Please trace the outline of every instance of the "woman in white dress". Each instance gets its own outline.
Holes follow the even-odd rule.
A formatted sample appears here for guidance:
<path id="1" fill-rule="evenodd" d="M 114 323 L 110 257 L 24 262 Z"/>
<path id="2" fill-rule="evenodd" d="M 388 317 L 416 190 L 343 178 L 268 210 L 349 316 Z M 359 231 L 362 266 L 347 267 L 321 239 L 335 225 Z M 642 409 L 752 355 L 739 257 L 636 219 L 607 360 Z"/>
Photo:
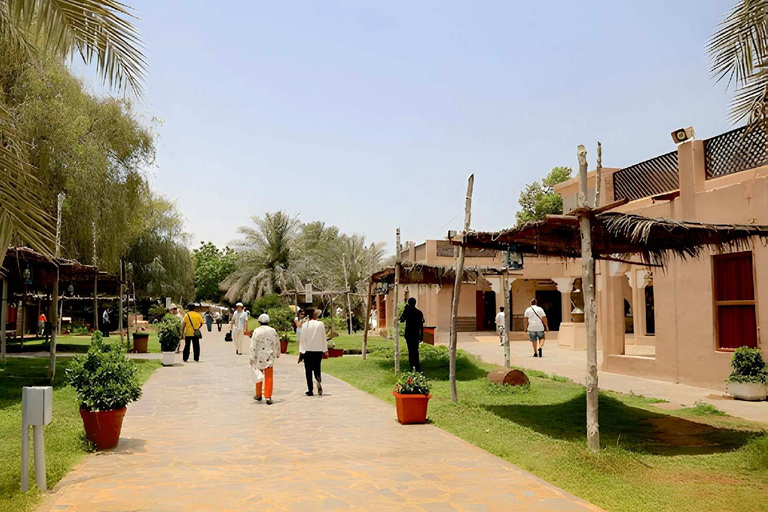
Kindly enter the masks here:
<path id="1" fill-rule="evenodd" d="M 232 330 L 232 335 L 237 354 L 241 355 L 245 352 L 247 340 L 243 333 L 247 328 L 247 316 L 242 303 L 239 301 L 236 305 L 236 310 L 232 316 L 230 323 Z"/>

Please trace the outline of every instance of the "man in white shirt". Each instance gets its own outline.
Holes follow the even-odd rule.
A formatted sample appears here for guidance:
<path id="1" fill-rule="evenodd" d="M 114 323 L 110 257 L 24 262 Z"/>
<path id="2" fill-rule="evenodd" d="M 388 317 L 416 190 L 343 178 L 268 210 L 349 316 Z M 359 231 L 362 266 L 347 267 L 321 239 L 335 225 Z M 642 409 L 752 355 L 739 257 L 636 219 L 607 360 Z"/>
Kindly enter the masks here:
<path id="1" fill-rule="evenodd" d="M 504 344 L 506 326 L 505 317 L 505 307 L 500 307 L 498 313 L 495 318 L 495 324 L 500 337 L 500 345 L 503 346 Z"/>
<path id="2" fill-rule="evenodd" d="M 536 299 L 531 300 L 531 306 L 526 309 L 524 313 L 524 320 L 525 328 L 529 334 L 529 339 L 532 344 L 534 353 L 534 357 L 543 357 L 542 350 L 545 340 L 545 330 L 548 330 L 548 325 L 546 315 L 543 309 L 537 305 Z"/>
<path id="3" fill-rule="evenodd" d="M 306 396 L 313 396 L 313 382 L 312 378 L 313 374 L 317 383 L 318 394 L 322 396 L 323 392 L 321 374 L 321 366 L 323 355 L 328 350 L 326 333 L 324 324 L 319 319 L 321 312 L 320 308 L 313 310 L 308 310 L 307 316 L 312 319 L 303 324 L 299 346 L 299 362 L 304 362 L 306 379 L 308 389 Z"/>

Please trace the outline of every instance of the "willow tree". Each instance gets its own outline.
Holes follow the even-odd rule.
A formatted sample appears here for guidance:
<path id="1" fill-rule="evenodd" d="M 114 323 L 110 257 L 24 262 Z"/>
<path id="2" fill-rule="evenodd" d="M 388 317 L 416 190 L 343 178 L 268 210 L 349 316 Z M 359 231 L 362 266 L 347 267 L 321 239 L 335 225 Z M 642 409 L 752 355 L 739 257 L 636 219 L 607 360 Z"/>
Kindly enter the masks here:
<path id="1" fill-rule="evenodd" d="M 118 91 L 132 91 L 141 95 L 146 63 L 138 31 L 131 22 L 132 16 L 127 6 L 115 0 L 0 0 L 0 46 L 24 53 L 34 61 L 40 62 L 47 56 L 66 57 L 75 54 L 80 55 L 86 64 L 94 64 L 103 81 Z M 29 162 L 26 135 L 17 125 L 12 110 L 8 107 L 4 97 L 0 95 L 0 136 L 4 143 L 0 145 L 0 248 L 3 258 L 14 233 L 25 243 L 49 255 L 53 255 L 53 220 L 50 214 L 39 202 L 38 190 L 40 185 L 33 166 Z"/>

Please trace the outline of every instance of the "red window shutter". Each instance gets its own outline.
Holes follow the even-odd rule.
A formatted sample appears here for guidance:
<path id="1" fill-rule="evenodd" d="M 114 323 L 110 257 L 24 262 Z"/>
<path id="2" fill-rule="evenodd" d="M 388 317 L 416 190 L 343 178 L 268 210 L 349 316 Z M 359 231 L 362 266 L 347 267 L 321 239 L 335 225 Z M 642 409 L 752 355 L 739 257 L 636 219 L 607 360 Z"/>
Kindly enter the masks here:
<path id="1" fill-rule="evenodd" d="M 717 316 L 719 343 L 719 349 L 734 349 L 744 346 L 757 347 L 757 324 L 752 259 L 752 253 L 737 253 L 714 257 L 716 312 Z M 754 301 L 750 304 L 728 304 L 727 301 Z"/>

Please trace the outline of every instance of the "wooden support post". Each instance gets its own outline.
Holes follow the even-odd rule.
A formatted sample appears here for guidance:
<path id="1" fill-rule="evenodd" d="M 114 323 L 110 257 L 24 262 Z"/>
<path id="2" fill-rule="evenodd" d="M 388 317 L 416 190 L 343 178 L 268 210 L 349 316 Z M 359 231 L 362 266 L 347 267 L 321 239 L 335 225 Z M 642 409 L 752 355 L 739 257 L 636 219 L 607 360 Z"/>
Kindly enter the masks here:
<path id="1" fill-rule="evenodd" d="M 56 269 L 56 275 L 53 287 L 49 314 L 52 327 L 50 342 L 50 350 L 48 376 L 49 382 L 52 386 L 55 378 L 56 355 L 57 331 L 55 327 L 58 323 L 58 318 L 59 312 L 58 307 L 59 285 L 59 268 L 57 264 Z"/>
<path id="2" fill-rule="evenodd" d="M 504 346 L 504 357 L 505 367 L 509 368 L 511 363 L 510 360 L 510 342 L 509 333 L 511 322 L 511 315 L 509 295 L 509 280 L 508 278 L 509 274 L 508 269 L 505 268 L 502 273 L 502 289 L 504 296 L 504 306 L 505 312 L 504 319 L 504 334 L 503 338 Z"/>
<path id="3" fill-rule="evenodd" d="M 123 316 L 124 312 L 123 307 L 123 301 L 124 291 L 123 287 L 124 269 L 124 262 L 122 258 L 120 260 L 119 290 L 119 308 L 118 329 L 120 334 L 121 344 L 125 347 L 125 339 L 123 329 Z"/>
<path id="4" fill-rule="evenodd" d="M 334 300 L 332 293 L 329 297 L 330 297 L 330 308 L 331 328 L 330 333 L 332 337 L 335 333 L 335 321 Z"/>
<path id="5" fill-rule="evenodd" d="M 600 207 L 600 199 L 602 183 L 601 184 L 602 172 L 602 149 L 601 144 L 598 140 L 597 145 L 597 155 L 596 176 L 595 193 L 594 204 L 594 208 Z"/>
<path id="6" fill-rule="evenodd" d="M 400 355 L 399 332 L 399 317 L 398 312 L 400 269 L 401 255 L 400 228 L 397 228 L 396 233 L 396 254 L 395 271 L 394 296 L 392 312 L 394 316 L 394 367 L 395 375 L 399 375 L 400 365 Z"/>
<path id="7" fill-rule="evenodd" d="M 7 321 L 8 295 L 8 282 L 6 277 L 2 281 L 2 298 L 0 302 L 0 357 L 4 362 L 6 358 L 6 353 L 7 341 L 6 337 Z"/>
<path id="8" fill-rule="evenodd" d="M 96 270 L 97 273 L 94 277 L 93 306 L 93 330 L 99 330 L 98 300 L 98 268 Z M 96 227 L 95 222 L 92 222 L 92 263 L 95 268 L 98 264 L 96 249 Z"/>
<path id="9" fill-rule="evenodd" d="M 342 260 L 344 276 L 345 284 L 345 291 L 347 307 L 347 320 L 348 334 L 351 335 L 352 333 L 352 313 L 350 297 L 350 291 L 345 260 L 345 255 L 346 254 L 342 253 Z"/>
<path id="10" fill-rule="evenodd" d="M 464 268 L 465 248 L 463 244 L 459 246 L 456 267 L 456 273 L 452 301 L 451 315 L 450 338 L 449 345 L 450 351 L 449 374 L 452 401 L 456 403 L 458 399 L 456 381 L 457 330 L 458 310 Z M 465 203 L 465 217 L 462 235 L 468 233 L 470 225 L 471 215 L 471 202 L 473 190 L 474 176 L 473 174 L 469 177 Z"/>
<path id="11" fill-rule="evenodd" d="M 372 301 L 373 281 L 369 277 L 366 312 L 365 323 L 365 328 L 363 337 L 362 352 L 362 359 L 366 361 L 367 355 L 367 350 L 368 334 L 370 326 L 370 317 L 372 309 Z"/>
<path id="12" fill-rule="evenodd" d="M 585 306 L 585 319 L 587 334 L 587 374 L 586 378 L 587 396 L 587 438 L 589 450 L 595 452 L 599 451 L 598 394 L 596 323 L 597 319 L 595 295 L 595 262 L 592 251 L 591 220 L 591 214 L 588 204 L 587 167 L 586 150 L 583 145 L 579 145 L 578 151 L 580 191 L 579 196 L 579 206 L 585 210 L 579 216 L 581 238 L 582 284 Z"/>
<path id="13" fill-rule="evenodd" d="M 26 315 L 25 316 L 26 308 L 26 284 L 23 285 L 22 291 L 21 306 L 20 310 L 17 315 L 17 319 L 16 324 L 17 335 L 21 334 L 20 335 L 20 343 L 22 350 L 24 345 L 24 339 Z"/>

